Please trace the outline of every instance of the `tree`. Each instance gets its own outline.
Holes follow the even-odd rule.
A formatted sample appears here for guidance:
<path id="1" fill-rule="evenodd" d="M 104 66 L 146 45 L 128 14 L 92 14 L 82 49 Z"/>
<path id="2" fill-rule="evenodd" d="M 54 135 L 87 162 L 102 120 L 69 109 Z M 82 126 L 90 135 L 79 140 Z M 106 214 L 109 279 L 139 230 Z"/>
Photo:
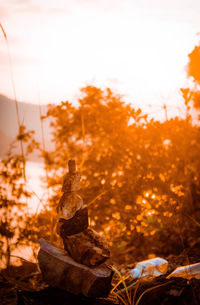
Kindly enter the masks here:
<path id="1" fill-rule="evenodd" d="M 195 46 L 191 53 L 188 55 L 189 59 L 188 68 L 188 76 L 193 77 L 194 82 L 200 84 L 200 45 L 196 46 Z"/>
<path id="2" fill-rule="evenodd" d="M 200 109 L 200 87 L 199 89 L 200 83 L 200 45 L 197 46 L 195 46 L 191 53 L 188 55 L 189 59 L 189 61 L 187 67 L 187 71 L 188 77 L 192 77 L 194 84 L 193 88 L 189 88 L 181 89 L 181 91 L 187 111 L 187 114 L 192 106 L 193 107 L 197 109 L 197 110 Z"/>
<path id="3" fill-rule="evenodd" d="M 89 207 L 90 225 L 108 237 L 114 255 L 125 260 L 125 253 L 131 252 L 133 256 L 143 257 L 152 252 L 166 251 L 166 253 L 178 251 L 188 245 L 190 240 L 194 240 L 196 227 L 191 224 L 192 220 L 188 218 L 188 214 L 195 216 L 195 221 L 199 221 L 198 206 L 192 208 L 191 184 L 195 190 L 199 177 L 198 170 L 200 166 L 198 156 L 199 148 L 198 139 L 200 131 L 187 120 L 172 119 L 162 123 L 153 120 L 149 121 L 147 115 L 144 115 L 140 109 L 136 110 L 130 105 L 124 103 L 122 97 L 113 93 L 110 89 L 103 90 L 90 86 L 81 89 L 81 96 L 76 107 L 69 102 L 62 102 L 60 106 L 51 105 L 47 114 L 52 120 L 53 137 L 55 144 L 55 151 L 45 154 L 45 160 L 49 175 L 48 187 L 52 189 L 53 195 L 50 200 L 50 205 L 54 211 L 59 202 L 62 179 L 67 167 L 67 159 L 76 158 L 82 177 L 82 196 Z"/>
<path id="4" fill-rule="evenodd" d="M 1 250 L 0 255 L 6 257 L 6 265 L 8 269 L 10 265 L 10 259 L 12 250 L 21 244 L 24 240 L 22 232 L 24 229 L 24 223 L 27 217 L 27 210 L 26 199 L 31 197 L 31 192 L 27 191 L 26 181 L 24 173 L 26 159 L 28 154 L 32 152 L 34 148 L 38 148 L 38 144 L 33 137 L 33 131 L 28 131 L 27 133 L 25 126 L 21 125 L 16 139 L 11 148 L 8 152 L 7 157 L 1 160 L 0 165 L 0 209 L 1 217 L 0 224 L 1 246 Z M 18 144 L 19 141 L 26 144 L 26 155 L 18 154 L 13 154 L 12 149 L 14 145 Z"/>

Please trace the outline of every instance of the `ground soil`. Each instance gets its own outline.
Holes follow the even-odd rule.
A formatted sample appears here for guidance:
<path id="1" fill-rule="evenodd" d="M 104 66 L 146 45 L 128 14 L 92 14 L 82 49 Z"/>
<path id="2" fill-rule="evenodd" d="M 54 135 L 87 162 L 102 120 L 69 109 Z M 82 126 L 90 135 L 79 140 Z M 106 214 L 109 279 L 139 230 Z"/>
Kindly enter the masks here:
<path id="1" fill-rule="evenodd" d="M 23 262 L 23 264 L 19 267 L 10 266 L 10 270 L 3 269 L 0 273 L 0 305 L 64 305 L 105 305 L 128 304 L 128 299 L 125 292 L 120 294 L 118 298 L 116 294 L 117 289 L 123 289 L 123 285 L 121 283 L 107 298 L 89 299 L 81 295 L 76 296 L 69 293 L 49 286 L 43 282 L 42 277 L 37 264 L 27 262 Z M 194 278 L 189 280 L 181 278 L 166 279 L 167 274 L 159 277 L 141 282 L 133 288 L 129 289 L 128 293 L 132 303 L 129 304 L 140 305 L 200 305 L 200 280 Z M 169 263 L 168 274 L 177 267 L 183 265 L 200 262 L 200 249 L 198 249 L 193 252 L 186 251 L 178 256 L 169 256 L 167 259 Z M 114 267 L 118 269 L 122 275 L 126 276 L 134 266 L 134 264 L 126 265 L 119 265 L 115 264 Z M 113 287 L 118 283 L 119 279 L 118 275 L 115 273 L 112 283 Z M 125 280 L 127 286 L 131 284 L 133 280 L 129 278 Z"/>

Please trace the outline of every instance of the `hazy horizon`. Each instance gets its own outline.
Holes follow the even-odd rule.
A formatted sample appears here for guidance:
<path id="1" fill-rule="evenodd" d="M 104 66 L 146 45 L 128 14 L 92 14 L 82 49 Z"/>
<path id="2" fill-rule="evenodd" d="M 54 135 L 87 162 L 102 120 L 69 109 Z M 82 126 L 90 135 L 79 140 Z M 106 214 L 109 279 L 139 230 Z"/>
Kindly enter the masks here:
<path id="1" fill-rule="evenodd" d="M 8 37 L 16 95 L 19 101 L 36 104 L 58 103 L 62 100 L 68 100 L 75 101 L 80 88 L 88 84 L 103 88 L 108 87 L 121 94 L 136 107 L 146 108 L 146 112 L 157 112 L 156 108 L 162 108 L 163 104 L 167 104 L 173 111 L 177 111 L 175 107 L 181 107 L 181 98 L 178 90 L 188 84 L 186 69 L 189 54 L 199 41 L 200 23 L 198 16 L 200 9 L 200 4 L 197 0 L 171 1 L 161 4 L 158 0 L 150 1 L 145 0 L 140 2 L 127 0 L 122 2 L 118 1 L 79 1 L 50 1 L 44 4 L 41 0 L 29 1 L 12 0 L 4 1 L 0 0 L 0 19 Z M 13 99 L 13 90 L 11 82 L 8 54 L 5 42 L 1 32 L 0 37 L 0 64 L 1 68 L 0 73 L 1 80 L 0 87 L 0 93 Z"/>

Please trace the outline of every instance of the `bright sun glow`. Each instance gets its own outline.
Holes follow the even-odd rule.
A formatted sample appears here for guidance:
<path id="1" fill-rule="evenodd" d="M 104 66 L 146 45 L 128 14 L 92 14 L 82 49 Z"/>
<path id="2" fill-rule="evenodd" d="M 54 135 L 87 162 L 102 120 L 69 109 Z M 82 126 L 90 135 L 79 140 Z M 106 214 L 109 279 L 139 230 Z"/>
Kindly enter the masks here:
<path id="1" fill-rule="evenodd" d="M 188 60 L 187 56 L 194 46 L 197 39 L 196 33 L 198 30 L 196 24 L 183 20 L 178 20 L 169 14 L 170 6 L 158 11 L 146 2 L 146 7 L 140 7 L 129 0 L 123 7 L 117 0 L 116 5 L 109 6 L 103 1 L 101 6 L 97 3 L 90 4 L 77 1 L 73 4 L 66 1 L 49 1 L 46 7 L 41 0 L 37 0 L 35 6 L 26 4 L 6 3 L 0 0 L 2 11 L 2 22 L 6 29 L 9 40 L 11 55 L 13 64 L 14 78 L 18 99 L 29 102 L 38 103 L 38 98 L 40 94 L 41 103 L 58 102 L 73 97 L 83 85 L 90 84 L 103 87 L 108 86 L 127 96 L 129 101 L 133 101 L 135 105 L 148 104 L 160 105 L 165 102 L 172 103 L 174 96 L 178 94 L 178 89 L 183 86 L 186 78 L 185 69 Z M 0 93 L 13 97 L 9 71 L 6 47 L 1 36 L 0 51 L 2 55 Z"/>

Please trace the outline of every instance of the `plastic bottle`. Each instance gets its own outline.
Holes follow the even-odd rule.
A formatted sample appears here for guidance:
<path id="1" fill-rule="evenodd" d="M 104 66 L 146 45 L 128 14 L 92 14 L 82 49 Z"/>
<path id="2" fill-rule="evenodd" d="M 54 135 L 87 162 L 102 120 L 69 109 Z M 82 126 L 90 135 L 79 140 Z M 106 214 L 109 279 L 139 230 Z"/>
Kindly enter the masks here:
<path id="1" fill-rule="evenodd" d="M 200 263 L 195 263 L 197 264 L 193 264 L 176 268 L 172 273 L 168 275 L 168 279 L 172 277 L 181 277 L 186 279 L 197 278 L 195 279 L 200 279 Z"/>
<path id="2" fill-rule="evenodd" d="M 136 267 L 130 271 L 130 276 L 135 279 L 136 278 L 150 277 L 154 277 L 159 276 L 166 273 L 167 271 L 168 265 L 168 261 L 159 257 L 158 257 L 151 259 L 139 262 L 140 263 L 137 263 Z"/>

